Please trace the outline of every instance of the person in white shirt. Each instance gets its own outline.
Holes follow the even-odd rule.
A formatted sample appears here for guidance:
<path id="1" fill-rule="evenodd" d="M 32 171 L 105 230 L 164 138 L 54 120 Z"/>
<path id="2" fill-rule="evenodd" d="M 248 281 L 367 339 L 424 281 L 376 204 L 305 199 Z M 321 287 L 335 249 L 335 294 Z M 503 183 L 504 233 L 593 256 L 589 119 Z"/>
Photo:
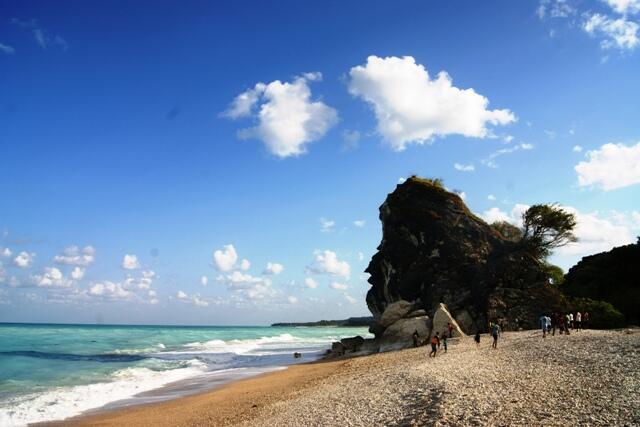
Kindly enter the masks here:
<path id="1" fill-rule="evenodd" d="M 581 317 L 582 317 L 580 312 L 576 312 L 574 323 L 575 327 L 578 331 L 581 330 Z"/>
<path id="2" fill-rule="evenodd" d="M 572 313 L 569 313 L 569 327 L 572 329 L 574 329 L 574 317 Z"/>

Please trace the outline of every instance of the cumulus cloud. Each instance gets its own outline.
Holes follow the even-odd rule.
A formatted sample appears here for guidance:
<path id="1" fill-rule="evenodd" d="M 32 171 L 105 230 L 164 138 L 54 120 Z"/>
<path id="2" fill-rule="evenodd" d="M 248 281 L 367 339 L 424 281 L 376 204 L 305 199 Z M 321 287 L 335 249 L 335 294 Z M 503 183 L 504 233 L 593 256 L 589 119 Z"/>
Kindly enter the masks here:
<path id="1" fill-rule="evenodd" d="M 328 286 L 332 289 L 337 290 L 345 290 L 349 287 L 345 284 L 344 284 L 337 282 L 333 282 Z"/>
<path id="2" fill-rule="evenodd" d="M 68 287 L 72 284 L 70 280 L 65 278 L 62 273 L 58 268 L 52 267 L 46 267 L 43 274 L 39 274 L 32 276 L 32 281 L 39 287 Z"/>
<path id="3" fill-rule="evenodd" d="M 242 259 L 240 266 L 241 270 L 246 271 L 249 269 L 251 264 L 250 263 L 247 259 Z"/>
<path id="4" fill-rule="evenodd" d="M 233 271 L 232 273 L 220 276 L 217 279 L 218 282 L 226 285 L 229 290 L 249 300 L 254 301 L 264 300 L 276 296 L 277 292 L 272 286 L 271 280 L 262 277 L 258 277 L 243 273 L 239 271 Z"/>
<path id="5" fill-rule="evenodd" d="M 298 302 L 298 298 L 294 296 L 289 296 L 288 295 L 287 300 L 290 304 L 297 304 Z"/>
<path id="6" fill-rule="evenodd" d="M 2 256 L 8 258 L 12 256 L 12 252 L 9 248 L 5 247 L 4 248 L 0 248 L 0 256 Z"/>
<path id="7" fill-rule="evenodd" d="M 202 286 L 206 286 L 208 283 L 208 277 L 206 276 L 201 276 L 200 281 L 200 282 Z"/>
<path id="8" fill-rule="evenodd" d="M 320 218 L 321 230 L 321 232 L 326 233 L 334 231 L 335 223 L 335 221 L 330 219 Z"/>
<path id="9" fill-rule="evenodd" d="M 323 251 L 316 251 L 315 256 L 314 263 L 307 267 L 308 271 L 317 274 L 324 274 L 348 278 L 351 272 L 349 264 L 345 261 L 339 260 L 336 253 L 330 250 L 325 250 Z"/>
<path id="10" fill-rule="evenodd" d="M 483 219 L 490 224 L 494 222 L 501 221 L 505 221 L 510 223 L 519 227 L 522 226 L 522 216 L 527 210 L 530 206 L 525 204 L 515 204 L 510 212 L 506 212 L 497 207 L 493 207 L 479 215 Z"/>
<path id="11" fill-rule="evenodd" d="M 91 246 L 85 246 L 82 250 L 77 246 L 70 246 L 64 250 L 62 255 L 57 255 L 54 257 L 54 261 L 59 264 L 70 265 L 83 266 L 87 266 L 93 263 L 95 259 L 95 249 Z"/>
<path id="12" fill-rule="evenodd" d="M 579 145 L 575 145 L 572 149 L 573 152 L 578 152 L 578 153 L 583 151 L 583 147 Z"/>
<path id="13" fill-rule="evenodd" d="M 433 137 L 459 134 L 469 137 L 483 138 L 490 135 L 487 125 L 505 125 L 516 120 L 515 114 L 508 110 L 487 110 L 489 100 L 472 89 L 460 89 L 453 86 L 451 77 L 443 70 L 433 80 L 424 66 L 416 63 L 413 57 L 386 57 L 368 56 L 366 64 L 351 68 L 349 75 L 348 89 L 353 96 L 360 97 L 372 106 L 377 119 L 377 129 L 385 141 L 396 151 L 403 151 L 410 143 L 423 144 L 430 141 Z"/>
<path id="14" fill-rule="evenodd" d="M 229 271 L 233 269 L 238 258 L 237 252 L 232 244 L 229 244 L 224 246 L 222 250 L 218 250 L 214 251 L 213 255 L 213 259 L 214 267 L 218 270 L 224 272 Z"/>
<path id="15" fill-rule="evenodd" d="M 606 0 L 609 6 L 616 12 L 620 14 L 634 14 L 640 12 L 640 0 Z"/>
<path id="16" fill-rule="evenodd" d="M 13 260 L 14 265 L 20 268 L 25 269 L 31 267 L 34 261 L 35 257 L 35 253 L 29 253 L 25 251 L 21 251 Z"/>
<path id="17" fill-rule="evenodd" d="M 270 275 L 279 274 L 284 270 L 284 266 L 282 264 L 276 263 L 268 262 L 263 272 L 263 274 Z"/>
<path id="18" fill-rule="evenodd" d="M 638 23 L 628 20 L 626 16 L 615 19 L 596 13 L 591 15 L 583 25 L 583 30 L 593 36 L 598 36 L 602 37 L 600 44 L 601 48 L 606 49 L 617 48 L 623 50 L 634 50 L 640 43 L 640 39 L 638 35 L 638 31 L 640 27 Z"/>
<path id="19" fill-rule="evenodd" d="M 85 269 L 81 267 L 77 266 L 72 270 L 71 275 L 72 279 L 78 281 L 76 280 L 80 280 L 84 277 L 85 271 Z"/>
<path id="20" fill-rule="evenodd" d="M 125 254 L 122 261 L 121 265 L 123 269 L 132 270 L 140 268 L 140 264 L 136 255 L 130 254 Z"/>
<path id="21" fill-rule="evenodd" d="M 406 178 L 402 177 L 398 178 L 397 184 L 404 184 L 402 183 L 406 182 Z"/>
<path id="22" fill-rule="evenodd" d="M 598 186 L 607 191 L 624 187 L 640 183 L 640 141 L 636 145 L 628 146 L 621 144 L 615 144 L 609 143 L 602 146 L 596 150 L 588 151 L 586 154 L 587 160 L 577 164 L 574 168 L 578 175 L 578 182 L 580 186 Z"/>
<path id="23" fill-rule="evenodd" d="M 366 222 L 364 221 L 366 220 L 355 220 L 353 224 L 357 227 L 360 228 L 364 227 Z"/>
<path id="24" fill-rule="evenodd" d="M 240 139 L 256 138 L 263 141 L 268 151 L 275 156 L 282 158 L 304 154 L 309 143 L 321 139 L 326 133 L 337 121 L 337 111 L 322 102 L 312 100 L 309 82 L 322 80 L 321 73 L 307 73 L 297 77 L 291 82 L 282 82 L 277 80 L 267 84 L 263 83 L 257 83 L 254 88 L 244 92 L 236 97 L 228 109 L 222 115 L 231 119 L 250 116 L 255 117 L 259 123 L 254 127 L 243 129 L 237 133 Z"/>
<path id="25" fill-rule="evenodd" d="M 129 291 L 123 288 L 122 284 L 109 281 L 104 281 L 95 284 L 89 288 L 89 295 L 100 297 L 111 300 L 125 300 L 130 298 L 133 294 Z"/>
<path id="26" fill-rule="evenodd" d="M 468 165 L 457 163 L 455 163 L 454 166 L 455 169 L 459 171 L 466 172 L 471 172 L 475 170 L 475 169 L 474 165 L 470 164 Z"/>
<path id="27" fill-rule="evenodd" d="M 308 277 L 304 279 L 304 285 L 308 288 L 312 289 L 316 289 L 318 285 L 316 281 L 312 278 L 310 277 Z"/>
<path id="28" fill-rule="evenodd" d="M 487 200 L 491 201 L 495 201 L 496 199 L 496 198 L 493 194 L 489 194 L 487 197 Z"/>

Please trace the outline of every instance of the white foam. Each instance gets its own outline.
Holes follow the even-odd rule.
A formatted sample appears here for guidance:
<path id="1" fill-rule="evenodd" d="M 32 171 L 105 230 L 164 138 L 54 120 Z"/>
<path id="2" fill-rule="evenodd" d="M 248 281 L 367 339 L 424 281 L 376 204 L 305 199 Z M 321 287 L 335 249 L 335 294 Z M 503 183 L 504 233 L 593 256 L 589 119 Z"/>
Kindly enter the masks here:
<path id="1" fill-rule="evenodd" d="M 170 383 L 203 374 L 207 365 L 193 360 L 188 367 L 162 371 L 156 371 L 146 368 L 127 368 L 114 373 L 112 382 L 108 382 L 77 386 L 56 388 L 46 392 L 11 398 L 3 402 L 0 407 L 0 426 L 22 426 L 32 423 L 64 419 L 75 416 L 92 409 L 99 408 L 109 403 L 123 399 L 130 398 L 140 393 L 158 388 Z"/>

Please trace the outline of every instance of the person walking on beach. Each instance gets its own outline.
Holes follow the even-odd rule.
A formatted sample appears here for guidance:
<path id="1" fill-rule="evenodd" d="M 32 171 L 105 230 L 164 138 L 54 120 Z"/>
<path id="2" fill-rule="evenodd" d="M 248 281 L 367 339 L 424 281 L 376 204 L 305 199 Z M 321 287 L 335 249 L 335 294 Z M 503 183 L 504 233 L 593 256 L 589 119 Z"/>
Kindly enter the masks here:
<path id="1" fill-rule="evenodd" d="M 573 313 L 570 313 L 568 314 L 569 318 L 569 325 L 572 330 L 576 329 L 575 328 L 574 322 L 574 318 Z"/>
<path id="2" fill-rule="evenodd" d="M 474 340 L 476 343 L 476 347 L 479 348 L 480 344 L 480 332 L 477 332 L 475 335 Z"/>
<path id="3" fill-rule="evenodd" d="M 568 314 L 565 315 L 565 334 L 568 335 L 570 334 L 570 329 L 572 325 L 572 315 L 568 313 Z"/>
<path id="4" fill-rule="evenodd" d="M 583 316 L 582 317 L 583 324 L 583 328 L 586 328 L 585 329 L 589 327 L 590 316 L 588 312 L 584 312 Z"/>
<path id="5" fill-rule="evenodd" d="M 417 329 L 416 329 L 413 334 L 412 336 L 413 340 L 413 344 L 414 348 L 419 346 L 418 345 L 419 335 Z"/>
<path id="6" fill-rule="evenodd" d="M 448 336 L 446 332 L 445 334 L 444 332 L 442 341 L 445 353 L 447 353 L 447 340 Z"/>
<path id="7" fill-rule="evenodd" d="M 493 339 L 492 347 L 493 349 L 497 349 L 497 345 L 498 339 L 500 332 L 500 328 L 498 324 L 496 323 L 494 323 L 492 327 L 491 332 Z"/>
<path id="8" fill-rule="evenodd" d="M 452 324 L 449 321 L 447 324 L 448 337 L 453 337 L 453 332 L 454 328 Z"/>
<path id="9" fill-rule="evenodd" d="M 436 353 L 438 348 L 440 344 L 439 334 L 437 331 L 436 334 L 432 337 L 431 342 L 431 347 L 432 349 L 429 355 L 429 357 L 436 357 Z"/>
<path id="10" fill-rule="evenodd" d="M 546 338 L 547 326 L 547 317 L 543 314 L 539 319 L 541 325 L 543 336 L 543 338 Z"/>
<path id="11" fill-rule="evenodd" d="M 581 330 L 581 326 L 582 318 L 580 311 L 576 312 L 576 313 L 574 322 L 576 330 L 580 331 Z"/>

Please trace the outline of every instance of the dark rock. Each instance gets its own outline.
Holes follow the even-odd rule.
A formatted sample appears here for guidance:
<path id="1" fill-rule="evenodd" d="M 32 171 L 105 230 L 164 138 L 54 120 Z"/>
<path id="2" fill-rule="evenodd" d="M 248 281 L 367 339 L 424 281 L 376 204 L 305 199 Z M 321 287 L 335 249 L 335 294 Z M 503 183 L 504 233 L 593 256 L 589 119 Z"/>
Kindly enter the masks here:
<path id="1" fill-rule="evenodd" d="M 413 347 L 413 333 L 418 330 L 419 342 L 429 336 L 430 328 L 430 322 L 427 316 L 405 319 L 401 319 L 389 326 L 384 332 L 379 341 L 380 351 L 387 351 Z"/>
<path id="2" fill-rule="evenodd" d="M 512 241 L 509 241 L 469 210 L 459 196 L 428 180 L 412 177 L 390 194 L 380 208 L 380 217 L 382 224 L 382 241 L 366 270 L 370 275 L 369 282 L 372 286 L 367 295 L 367 304 L 375 319 L 380 319 L 389 305 L 401 300 L 418 305 L 431 315 L 439 303 L 445 303 L 454 319 L 461 315 L 464 319 L 461 326 L 465 333 L 487 330 L 489 321 L 502 321 L 507 328 L 518 318 L 522 327 L 537 328 L 537 320 L 542 312 L 549 312 L 561 305 L 561 296 L 558 290 L 549 285 L 549 276 L 542 264 Z M 376 336 L 384 337 L 386 330 Z"/>
<path id="3" fill-rule="evenodd" d="M 350 338 L 345 338 L 341 339 L 340 343 L 343 345 L 345 352 L 348 351 L 354 352 L 358 351 L 365 341 L 363 337 L 359 336 L 354 337 Z"/>
<path id="4" fill-rule="evenodd" d="M 332 345 L 331 352 L 336 355 L 341 355 L 345 354 L 345 346 L 340 342 L 333 342 Z"/>

